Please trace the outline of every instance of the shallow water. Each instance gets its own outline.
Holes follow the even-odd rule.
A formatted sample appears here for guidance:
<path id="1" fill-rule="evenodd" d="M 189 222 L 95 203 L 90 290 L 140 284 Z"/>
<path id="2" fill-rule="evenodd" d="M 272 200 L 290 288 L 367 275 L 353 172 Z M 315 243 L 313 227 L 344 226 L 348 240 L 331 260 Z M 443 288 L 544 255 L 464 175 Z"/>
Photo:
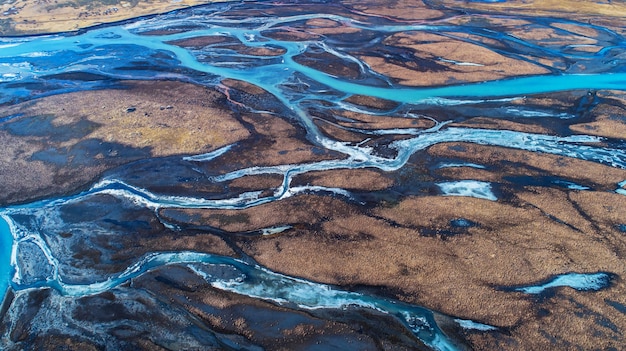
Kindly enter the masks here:
<path id="1" fill-rule="evenodd" d="M 517 104 L 529 95 L 576 90 L 622 90 L 626 84 L 626 76 L 620 55 L 609 65 L 598 64 L 610 58 L 609 49 L 624 50 L 626 45 L 620 34 L 589 24 L 554 19 L 551 23 L 568 23 L 605 32 L 605 49 L 594 53 L 571 53 L 563 48 L 537 43 L 472 25 L 441 22 L 428 25 L 392 22 L 381 18 L 321 13 L 250 17 L 230 16 L 222 12 L 231 9 L 208 6 L 66 34 L 18 38 L 0 38 L 0 104 L 8 105 L 56 94 L 114 87 L 117 80 L 182 80 L 230 91 L 221 84 L 226 79 L 245 81 L 271 94 L 279 104 L 265 106 L 272 115 L 278 111 L 303 129 L 310 144 L 344 155 L 338 159 L 269 166 L 254 165 L 212 176 L 210 182 L 225 182 L 253 175 L 277 174 L 283 177 L 282 185 L 267 192 L 249 191 L 233 197 L 211 198 L 155 193 L 137 181 L 106 176 L 81 193 L 2 208 L 0 224 L 0 291 L 5 292 L 8 280 L 15 291 L 52 287 L 64 295 L 80 297 L 106 292 L 156 268 L 169 265 L 189 266 L 216 288 L 302 310 L 317 309 L 342 309 L 353 305 L 394 315 L 425 344 L 440 351 L 456 349 L 427 309 L 282 275 L 246 261 L 198 252 L 152 252 L 129 263 L 128 268 L 111 273 L 94 270 L 93 274 L 75 272 L 65 261 L 70 252 L 54 239 L 67 227 L 104 232 L 110 229 L 98 225 L 63 220 L 66 207 L 110 197 L 130 208 L 149 210 L 168 229 L 177 226 L 160 219 L 158 209 L 244 209 L 281 200 L 303 193 L 328 194 L 356 202 L 351 191 L 335 187 L 291 184 L 294 177 L 313 171 L 374 168 L 390 172 L 402 169 L 413 155 L 440 143 L 459 142 L 502 147 L 586 160 L 626 170 L 626 153 L 616 141 L 591 135 L 565 133 L 561 135 L 505 130 L 449 126 L 454 120 L 435 120 L 419 113 L 430 108 L 461 107 L 478 115 L 495 108 L 505 119 L 577 119 L 576 111 Z M 360 58 L 365 50 L 374 50 L 385 35 L 410 32 L 441 33 L 452 35 L 464 33 L 521 47 L 508 53 L 512 58 L 528 52 L 526 61 L 539 62 L 538 58 L 576 61 L 591 69 L 572 73 L 553 64 L 548 74 L 433 87 L 407 87 L 377 72 Z M 323 132 L 310 113 L 314 108 L 332 115 L 336 109 L 358 113 L 432 121 L 431 128 L 366 129 L 335 124 L 338 128 L 373 137 L 389 135 L 404 136 L 382 144 L 345 141 Z M 358 29 L 371 41 L 355 43 L 355 38 L 336 36 L 331 40 L 313 35 L 303 40 L 276 39 L 273 32 L 300 27 L 305 20 L 332 20 L 346 27 Z M 470 179 L 435 183 L 441 196 L 459 196 L 498 201 L 499 195 L 489 182 Z M 358 67 L 355 77 L 339 76 L 297 62 L 313 51 L 330 55 L 339 62 Z M 516 289 L 531 295 L 552 287 L 569 286 L 583 290 L 607 287 L 593 285 L 601 276 L 565 275 L 543 285 Z M 277 55 L 248 54 L 211 45 L 184 46 L 186 38 L 229 38 L 248 48 L 264 48 L 283 52 Z M 178 161 L 189 167 L 210 165 L 233 152 L 235 144 L 206 153 L 181 156 Z M 345 100 L 356 95 L 389 100 L 399 104 L 388 111 L 356 105 Z M 235 277 L 215 277 L 202 271 L 219 264 L 231 268 Z M 457 323 L 464 328 L 488 331 L 494 327 L 459 318 Z M 482 164 L 449 162 L 439 164 L 439 168 L 467 167 L 485 170 Z M 261 229 L 267 236 L 283 232 L 292 226 Z M 258 113 L 265 111 L 252 104 L 239 103 L 244 111 Z M 590 189 L 568 181 L 555 179 L 569 189 Z M 461 66 L 482 66 L 473 62 L 441 61 Z M 20 116 L 0 116 L 0 123 L 9 123 Z M 85 74 L 94 79 L 74 80 L 71 74 Z M 547 25 L 544 19 L 536 19 L 535 26 Z M 147 35 L 156 30 L 172 34 Z M 7 222 L 15 218 L 12 233 Z"/>
<path id="2" fill-rule="evenodd" d="M 582 291 L 588 291 L 599 290 L 610 286 L 611 280 L 611 275 L 601 272 L 591 274 L 571 273 L 559 275 L 543 283 L 535 285 L 515 288 L 514 290 L 528 294 L 540 294 L 549 289 L 552 289 L 558 287 L 568 287 Z"/>
<path id="3" fill-rule="evenodd" d="M 6 292 L 7 288 L 13 272 L 13 268 L 11 264 L 11 253 L 13 246 L 13 238 L 10 227 L 6 220 L 0 215 L 0 284 L 0 291 L 3 297 Z"/>

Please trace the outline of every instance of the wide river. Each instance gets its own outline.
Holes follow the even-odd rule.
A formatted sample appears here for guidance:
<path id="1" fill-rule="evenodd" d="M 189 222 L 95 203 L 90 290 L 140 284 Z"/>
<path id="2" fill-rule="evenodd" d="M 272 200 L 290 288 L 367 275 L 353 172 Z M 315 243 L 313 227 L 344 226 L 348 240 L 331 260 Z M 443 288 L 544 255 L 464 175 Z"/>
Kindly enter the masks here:
<path id="1" fill-rule="evenodd" d="M 425 344 L 436 350 L 452 350 L 456 347 L 441 331 L 430 310 L 392 300 L 350 291 L 273 272 L 250 261 L 193 251 L 155 252 L 139 257 L 126 269 L 104 276 L 82 276 L 66 272 L 58 260 L 71 249 L 50 248 L 50 233 L 61 233 L 64 223 L 60 214 L 64 208 L 105 195 L 120 199 L 130 199 L 136 206 L 154 211 L 162 209 L 243 209 L 285 199 L 299 193 L 318 192 L 349 198 L 351 193 L 344 189 L 316 186 L 292 186 L 291 181 L 295 176 L 314 171 L 371 168 L 389 171 L 401 169 L 412 155 L 439 143 L 462 142 L 496 146 L 586 160 L 626 170 L 626 154 L 619 141 L 590 135 L 568 133 L 556 135 L 504 130 L 448 126 L 449 121 L 434 121 L 431 128 L 351 129 L 372 137 L 384 135 L 403 136 L 388 143 L 389 153 L 378 153 L 370 146 L 337 140 L 322 132 L 308 112 L 312 106 L 329 111 L 333 109 L 391 116 L 422 118 L 421 112 L 433 107 L 494 109 L 508 119 L 568 119 L 576 116 L 548 107 L 525 107 L 513 104 L 529 95 L 574 90 L 623 90 L 626 85 L 625 64 L 618 59 L 603 67 L 612 50 L 626 46 L 620 35 L 594 25 L 555 20 L 550 25 L 574 24 L 600 33 L 610 45 L 596 52 L 571 51 L 449 20 L 428 24 L 395 22 L 386 18 L 323 13 L 248 16 L 227 14 L 231 5 L 217 5 L 192 9 L 69 33 L 13 38 L 0 38 L 0 104 L 9 105 L 58 94 L 108 88 L 116 80 L 177 80 L 218 88 L 225 79 L 245 81 L 268 92 L 287 108 L 288 118 L 305 130 L 307 141 L 321 148 L 344 155 L 337 159 L 298 164 L 242 168 L 215 177 L 216 183 L 253 175 L 269 174 L 283 176 L 282 185 L 268 193 L 243 193 L 231 198 L 212 199 L 158 194 L 122 179 L 104 178 L 83 192 L 0 208 L 0 293 L 52 287 L 64 295 L 78 297 L 104 293 L 156 268 L 167 265 L 205 266 L 229 266 L 236 272 L 235 277 L 206 276 L 207 281 L 216 288 L 302 310 L 335 309 L 357 306 L 396 316 Z M 550 73 L 445 86 L 419 87 L 403 85 L 376 71 L 359 55 L 395 33 L 429 33 L 483 38 L 485 48 L 491 42 L 508 43 L 510 48 L 509 56 L 538 64 L 540 57 L 581 62 L 590 67 L 588 71 L 566 72 L 549 65 Z M 363 41 L 319 36 L 295 39 L 272 34 L 300 26 L 308 21 L 330 21 L 363 33 Z M 495 201 L 499 200 L 489 182 L 470 180 L 437 184 L 442 195 L 468 196 Z M 345 77 L 307 65 L 300 58 L 313 52 L 357 68 L 357 76 Z M 575 275 L 549 282 L 550 286 L 568 285 L 582 290 L 603 288 L 608 278 L 603 272 L 592 275 Z M 396 102 L 396 107 L 389 111 L 372 110 L 346 102 L 346 98 L 359 95 Z M 209 153 L 181 157 L 181 162 L 203 163 L 212 162 L 229 152 L 233 144 Z M 238 43 L 233 49 L 214 48 L 211 38 Z M 460 326 L 489 331 L 490 326 L 459 319 Z M 207 44 L 186 46 L 179 43 L 199 37 Z M 474 62 L 454 61 L 458 67 L 480 66 Z M 0 117 L 0 123 L 8 123 L 19 116 Z M 92 78 L 79 81 L 73 80 L 79 73 Z M 289 228 L 267 228 L 273 234 Z M 537 27 L 546 24 L 535 18 Z M 263 57 L 262 48 L 271 53 Z M 477 169 L 483 165 L 466 164 Z M 541 291 L 541 286 L 527 291 Z M 521 58 L 523 52 L 532 53 Z"/>

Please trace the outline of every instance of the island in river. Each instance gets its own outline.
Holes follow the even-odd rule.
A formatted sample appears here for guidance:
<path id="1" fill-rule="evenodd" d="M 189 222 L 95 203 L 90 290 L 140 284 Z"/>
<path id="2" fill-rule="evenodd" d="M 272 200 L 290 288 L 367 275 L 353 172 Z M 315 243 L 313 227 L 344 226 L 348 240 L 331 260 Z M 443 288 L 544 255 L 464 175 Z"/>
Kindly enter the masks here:
<path id="1" fill-rule="evenodd" d="M 5 4 L 0 49 L 0 271 L 0 344 L 2 349 L 143 350 L 311 350 L 348 349 L 371 350 L 619 350 L 626 347 L 623 334 L 626 329 L 626 218 L 626 70 L 625 9 L 622 3 L 594 1 L 391 1 L 383 5 L 375 1 L 227 2 L 47 2 L 22 0 Z"/>

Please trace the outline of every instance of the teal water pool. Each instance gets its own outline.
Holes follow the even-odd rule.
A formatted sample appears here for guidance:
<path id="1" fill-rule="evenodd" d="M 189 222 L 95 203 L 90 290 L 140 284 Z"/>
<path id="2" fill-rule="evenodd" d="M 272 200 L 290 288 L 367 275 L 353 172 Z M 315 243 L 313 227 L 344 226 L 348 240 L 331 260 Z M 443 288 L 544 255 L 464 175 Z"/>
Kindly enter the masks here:
<path id="1" fill-rule="evenodd" d="M 3 299 L 6 294 L 13 271 L 11 264 L 11 255 L 13 243 L 13 237 L 9 225 L 3 216 L 0 216 L 0 295 Z"/>

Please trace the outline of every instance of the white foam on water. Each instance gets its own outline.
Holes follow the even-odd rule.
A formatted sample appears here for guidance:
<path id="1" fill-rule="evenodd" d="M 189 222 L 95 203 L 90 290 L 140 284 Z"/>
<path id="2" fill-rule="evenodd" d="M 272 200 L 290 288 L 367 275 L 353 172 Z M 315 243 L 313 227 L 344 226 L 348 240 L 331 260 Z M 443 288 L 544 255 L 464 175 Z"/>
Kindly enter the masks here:
<path id="1" fill-rule="evenodd" d="M 461 181 L 445 182 L 437 184 L 443 194 L 447 196 L 462 196 L 497 201 L 497 197 L 492 193 L 491 183 L 472 180 L 463 180 Z"/>
<path id="2" fill-rule="evenodd" d="M 465 329 L 473 330 L 486 331 L 491 331 L 498 330 L 498 328 L 497 327 L 473 321 L 472 320 L 460 319 L 456 318 L 458 319 L 454 319 L 455 322 L 459 324 L 459 326 Z"/>
<path id="3" fill-rule="evenodd" d="M 569 273 L 560 275 L 544 284 L 517 288 L 514 290 L 528 294 L 539 294 L 548 289 L 559 287 L 569 287 L 574 289 L 583 291 L 594 290 L 599 290 L 604 288 L 608 285 L 610 278 L 607 273 Z"/>
<path id="4" fill-rule="evenodd" d="M 261 229 L 261 234 L 264 236 L 269 236 L 281 233 L 288 230 L 293 228 L 293 226 L 289 225 L 284 225 L 286 226 L 281 226 L 265 228 Z"/>
<path id="5" fill-rule="evenodd" d="M 221 148 L 219 148 L 213 151 L 207 153 L 196 155 L 191 156 L 183 157 L 183 160 L 187 161 L 204 162 L 210 161 L 217 158 L 221 156 L 227 152 L 232 148 L 234 144 L 230 144 Z"/>
<path id="6" fill-rule="evenodd" d="M 479 169 L 485 169 L 487 168 L 483 165 L 478 164 L 474 163 L 456 162 L 453 162 L 449 163 L 443 163 L 438 165 L 437 168 L 439 169 L 448 168 L 467 167 Z"/>
<path id="7" fill-rule="evenodd" d="M 438 61 L 449 63 L 456 65 L 463 66 L 469 66 L 482 67 L 485 65 L 471 62 L 464 62 L 447 59 L 441 58 L 442 57 L 438 58 Z"/>
<path id="8" fill-rule="evenodd" d="M 559 185 L 562 185 L 572 190 L 587 190 L 591 189 L 589 187 L 580 185 L 572 182 L 561 180 L 557 180 L 552 183 Z"/>
<path id="9" fill-rule="evenodd" d="M 522 117 L 535 118 L 543 118 L 541 117 L 549 118 L 570 119 L 576 117 L 575 115 L 564 113 L 557 113 L 557 114 L 550 112 L 541 111 L 525 109 L 517 108 L 507 108 L 505 111 L 508 113 L 514 114 Z"/>

